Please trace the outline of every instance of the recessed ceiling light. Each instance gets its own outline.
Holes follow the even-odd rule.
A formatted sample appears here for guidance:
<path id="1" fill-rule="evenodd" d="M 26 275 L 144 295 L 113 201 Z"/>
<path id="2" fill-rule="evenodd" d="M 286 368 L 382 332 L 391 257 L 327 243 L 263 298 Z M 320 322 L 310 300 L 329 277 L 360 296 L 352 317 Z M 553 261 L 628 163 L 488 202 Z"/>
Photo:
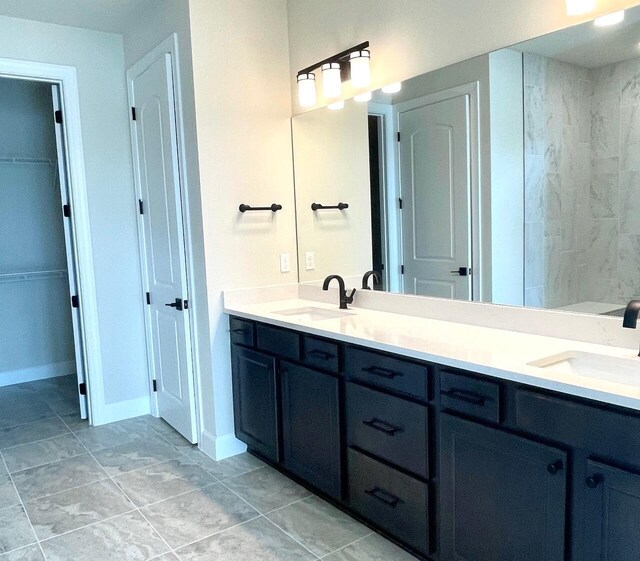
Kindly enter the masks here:
<path id="1" fill-rule="evenodd" d="M 604 16 L 599 17 L 594 20 L 594 25 L 599 27 L 603 27 L 615 25 L 624 21 L 625 17 L 625 11 L 621 10 Z"/>
<path id="2" fill-rule="evenodd" d="M 383 92 L 389 94 L 396 93 L 400 91 L 402 86 L 401 82 L 394 82 L 396 83 L 389 84 L 381 88 Z"/>
<path id="3" fill-rule="evenodd" d="M 331 110 L 340 110 L 344 108 L 344 101 L 340 100 L 340 101 L 335 102 L 328 105 L 328 109 Z"/>
<path id="4" fill-rule="evenodd" d="M 371 92 L 368 92 L 360 94 L 354 96 L 355 101 L 360 102 L 366 102 L 371 100 L 372 96 Z"/>

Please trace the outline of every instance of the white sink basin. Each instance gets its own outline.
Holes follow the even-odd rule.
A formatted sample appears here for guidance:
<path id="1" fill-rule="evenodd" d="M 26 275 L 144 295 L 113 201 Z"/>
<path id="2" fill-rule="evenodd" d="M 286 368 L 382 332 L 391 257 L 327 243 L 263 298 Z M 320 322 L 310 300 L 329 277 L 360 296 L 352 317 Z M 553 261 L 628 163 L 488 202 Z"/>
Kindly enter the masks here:
<path id="1" fill-rule="evenodd" d="M 311 321 L 317 321 L 341 318 L 355 315 L 353 312 L 315 307 L 306 307 L 302 308 L 298 308 L 276 311 L 273 313 L 293 318 Z"/>
<path id="2" fill-rule="evenodd" d="M 539 359 L 528 364 L 532 366 L 548 370 L 561 375 L 574 375 L 621 384 L 640 387 L 640 358 L 636 357 L 623 358 L 578 351 L 570 351 Z"/>

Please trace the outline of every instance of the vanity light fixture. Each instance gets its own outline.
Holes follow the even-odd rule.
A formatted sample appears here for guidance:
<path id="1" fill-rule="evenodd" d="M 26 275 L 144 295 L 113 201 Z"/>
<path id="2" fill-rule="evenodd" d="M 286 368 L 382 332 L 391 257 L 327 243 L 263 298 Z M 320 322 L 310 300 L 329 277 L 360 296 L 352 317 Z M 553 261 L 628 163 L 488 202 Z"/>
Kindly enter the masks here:
<path id="1" fill-rule="evenodd" d="M 344 108 L 345 104 L 343 100 L 339 100 L 339 101 L 329 104 L 328 107 L 329 110 L 340 110 Z"/>
<path id="2" fill-rule="evenodd" d="M 367 41 L 352 47 L 298 71 L 297 77 L 299 104 L 303 107 L 310 107 L 316 104 L 317 99 L 316 90 L 316 83 L 314 70 L 321 69 L 323 86 L 322 92 L 324 97 L 329 100 L 339 98 L 342 92 L 342 82 L 351 80 L 354 88 L 359 89 L 368 87 L 371 82 L 369 42 Z"/>
<path id="3" fill-rule="evenodd" d="M 599 17 L 594 20 L 594 25 L 598 27 L 605 27 L 615 25 L 621 23 L 625 18 L 625 13 L 624 9 L 619 11 L 615 12 Z"/>
<path id="4" fill-rule="evenodd" d="M 381 88 L 383 93 L 390 94 L 396 93 L 400 91 L 402 86 L 401 82 L 394 82 L 396 83 L 389 84 Z"/>
<path id="5" fill-rule="evenodd" d="M 371 100 L 372 96 L 371 92 L 364 92 L 366 93 L 359 94 L 355 96 L 354 97 L 355 101 L 360 102 L 367 102 Z"/>
<path id="6" fill-rule="evenodd" d="M 585 14 L 592 11 L 596 8 L 596 0 L 566 0 L 566 9 L 567 15 L 572 16 L 576 16 Z"/>

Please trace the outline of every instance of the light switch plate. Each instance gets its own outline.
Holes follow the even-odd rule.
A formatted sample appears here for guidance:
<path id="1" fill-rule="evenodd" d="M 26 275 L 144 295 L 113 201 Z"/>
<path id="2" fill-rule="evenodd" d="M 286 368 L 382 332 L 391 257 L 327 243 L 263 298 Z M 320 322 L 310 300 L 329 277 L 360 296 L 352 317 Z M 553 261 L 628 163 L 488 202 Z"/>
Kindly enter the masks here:
<path id="1" fill-rule="evenodd" d="M 305 270 L 310 271 L 315 269 L 315 253 L 313 252 L 306 252 L 305 255 Z"/>
<path id="2" fill-rule="evenodd" d="M 285 253 L 280 255 L 280 269 L 281 273 L 287 273 L 291 271 L 290 255 L 289 253 Z"/>

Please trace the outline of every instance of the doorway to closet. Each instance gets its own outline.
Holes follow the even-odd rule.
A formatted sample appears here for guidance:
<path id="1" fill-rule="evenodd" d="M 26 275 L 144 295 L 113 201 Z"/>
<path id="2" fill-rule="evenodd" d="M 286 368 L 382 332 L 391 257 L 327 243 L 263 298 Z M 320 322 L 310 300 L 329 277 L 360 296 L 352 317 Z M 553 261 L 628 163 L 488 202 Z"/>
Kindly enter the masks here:
<path id="1" fill-rule="evenodd" d="M 0 299 L 3 309 L 0 320 L 0 430 L 26 430 L 29 423 L 46 423 L 57 417 L 87 418 L 85 374 L 81 335 L 75 258 L 65 155 L 63 115 L 58 85 L 40 81 L 0 77 Z"/>

